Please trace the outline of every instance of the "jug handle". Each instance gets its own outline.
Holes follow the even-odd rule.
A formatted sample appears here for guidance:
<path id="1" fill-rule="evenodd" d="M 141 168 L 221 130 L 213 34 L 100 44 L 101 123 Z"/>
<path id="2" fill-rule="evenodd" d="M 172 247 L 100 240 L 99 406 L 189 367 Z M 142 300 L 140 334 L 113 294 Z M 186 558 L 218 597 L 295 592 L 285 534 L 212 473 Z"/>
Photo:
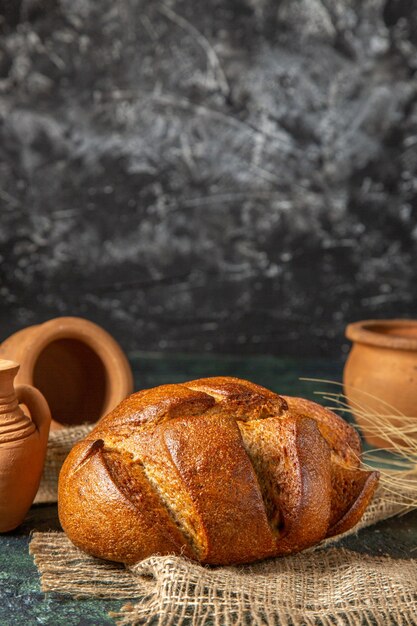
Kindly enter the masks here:
<path id="1" fill-rule="evenodd" d="M 47 438 L 48 437 L 51 420 L 51 414 L 48 403 L 40 391 L 30 385 L 24 384 L 20 384 L 15 386 L 15 390 L 19 404 L 25 404 L 28 408 L 30 412 L 32 421 L 33 421 L 42 438 Z"/>

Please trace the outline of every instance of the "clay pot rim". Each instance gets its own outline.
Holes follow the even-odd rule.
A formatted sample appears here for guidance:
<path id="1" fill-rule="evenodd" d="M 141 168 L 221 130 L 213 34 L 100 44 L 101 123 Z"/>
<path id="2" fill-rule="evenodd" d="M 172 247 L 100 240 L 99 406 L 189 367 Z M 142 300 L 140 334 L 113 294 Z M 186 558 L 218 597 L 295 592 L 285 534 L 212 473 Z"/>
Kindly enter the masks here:
<path id="1" fill-rule="evenodd" d="M 19 370 L 20 366 L 20 364 L 14 360 L 10 359 L 8 359 L 0 358 L 0 371 L 9 371 L 13 369 Z"/>
<path id="2" fill-rule="evenodd" d="M 120 401 L 121 396 L 125 397 L 130 394 L 133 386 L 133 379 L 131 369 L 126 357 L 119 345 L 108 332 L 96 324 L 84 318 L 67 316 L 55 318 L 37 325 L 27 327 L 34 330 L 42 326 L 42 332 L 38 334 L 34 332 L 33 339 L 27 347 L 28 354 L 22 360 L 20 374 L 26 377 L 30 385 L 34 385 L 33 376 L 34 368 L 39 355 L 50 343 L 63 339 L 72 339 L 80 341 L 93 350 L 102 361 L 107 375 L 111 371 L 111 375 L 108 379 L 108 393 L 105 399 L 105 405 L 102 412 L 103 416 L 113 409 Z M 61 423 L 56 424 L 61 427 Z"/>
<path id="3" fill-rule="evenodd" d="M 390 349 L 396 349 L 412 351 L 417 351 L 417 320 L 413 319 L 371 319 L 369 320 L 363 320 L 349 324 L 346 328 L 345 334 L 347 338 L 353 342 Z M 379 329 L 386 329 L 405 328 L 409 327 L 415 328 L 416 332 L 416 337 L 407 337 L 393 334 L 389 334 Z"/>

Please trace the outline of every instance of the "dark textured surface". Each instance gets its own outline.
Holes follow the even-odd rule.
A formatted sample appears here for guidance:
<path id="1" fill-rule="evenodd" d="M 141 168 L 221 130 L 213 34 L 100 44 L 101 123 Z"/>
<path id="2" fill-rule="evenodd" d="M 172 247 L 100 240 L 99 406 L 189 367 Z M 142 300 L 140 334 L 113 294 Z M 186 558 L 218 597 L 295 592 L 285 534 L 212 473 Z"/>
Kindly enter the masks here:
<path id="1" fill-rule="evenodd" d="M 37 624 L 44 624 L 50 626 L 89 626 L 115 623 L 108 615 L 108 611 L 116 611 L 127 601 L 93 600 L 75 600 L 55 593 L 43 594 L 40 590 L 38 572 L 28 552 L 29 534 L 32 530 L 46 531 L 53 530 L 60 530 L 56 505 L 33 506 L 24 524 L 13 534 L 0 536 L 0 566 L 2 573 L 0 578 L 1 626 L 31 626 Z M 380 523 L 369 529 L 364 529 L 357 534 L 341 541 L 339 545 L 352 550 L 376 556 L 389 555 L 394 558 L 415 558 L 417 553 L 417 511 L 404 516 Z"/>
<path id="2" fill-rule="evenodd" d="M 417 316 L 417 4 L 412 0 L 212 0 L 177 0 L 162 2 L 147 0 L 0 0 L 1 29 L 0 52 L 0 323 L 8 332 L 59 314 L 79 314 L 102 324 L 131 349 L 290 354 L 340 354 L 346 322 L 367 317 Z"/>
<path id="3" fill-rule="evenodd" d="M 76 600 L 53 593 L 45 595 L 41 592 L 37 571 L 28 553 L 29 533 L 35 529 L 41 531 L 60 530 L 56 505 L 41 505 L 32 507 L 24 523 L 15 532 L 0 536 L 0 626 L 31 626 L 35 624 L 45 624 L 49 626 L 88 626 L 114 623 L 107 615 L 108 611 L 117 610 L 124 602 L 97 600 Z M 228 358 L 209 356 L 202 358 L 174 355 L 167 357 L 160 355 L 138 355 L 132 359 L 136 388 L 187 380 L 207 375 L 225 374 L 248 378 L 282 393 L 314 398 L 314 390 L 323 389 L 323 385 L 298 381 L 300 376 L 340 380 L 341 364 L 327 360 L 315 361 L 295 359 L 253 358 Z M 341 541 L 339 545 L 355 551 L 373 555 L 389 555 L 395 558 L 417 558 L 417 510 L 404 516 L 385 521 Z"/>
<path id="4" fill-rule="evenodd" d="M 2 574 L 0 580 L 0 598 L 1 602 L 0 617 L 0 626 L 34 626 L 39 623 L 49 626 L 92 626 L 107 624 L 114 626 L 115 622 L 107 615 L 108 611 L 117 610 L 121 605 L 121 601 L 89 600 L 77 601 L 65 599 L 57 594 L 45 594 L 41 592 L 37 570 L 28 552 L 29 534 L 30 530 L 54 530 L 59 528 L 56 506 L 42 507 L 38 506 L 32 508 L 24 525 L 18 534 L 0 536 L 0 566 Z"/>

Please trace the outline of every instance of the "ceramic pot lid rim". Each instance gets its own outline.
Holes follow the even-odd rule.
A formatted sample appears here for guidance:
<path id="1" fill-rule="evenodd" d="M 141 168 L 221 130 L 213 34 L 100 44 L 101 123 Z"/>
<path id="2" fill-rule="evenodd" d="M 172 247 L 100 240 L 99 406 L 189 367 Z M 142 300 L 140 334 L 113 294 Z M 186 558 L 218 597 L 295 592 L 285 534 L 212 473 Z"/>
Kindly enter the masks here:
<path id="1" fill-rule="evenodd" d="M 417 351 L 417 320 L 413 319 L 369 319 L 352 323 L 347 326 L 345 333 L 346 337 L 353 342 L 390 349 L 396 349 L 412 351 Z M 401 330 L 410 329 L 414 331 L 413 335 L 407 336 L 404 334 L 395 334 L 395 328 L 401 333 Z"/>

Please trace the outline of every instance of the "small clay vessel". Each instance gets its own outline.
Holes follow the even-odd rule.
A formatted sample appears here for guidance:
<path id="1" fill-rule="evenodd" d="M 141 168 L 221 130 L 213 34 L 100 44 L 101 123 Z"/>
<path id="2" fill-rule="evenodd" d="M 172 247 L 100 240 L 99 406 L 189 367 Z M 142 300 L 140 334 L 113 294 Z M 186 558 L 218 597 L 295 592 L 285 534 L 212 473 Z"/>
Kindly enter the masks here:
<path id="1" fill-rule="evenodd" d="M 384 420 L 387 430 L 392 426 L 399 427 L 410 424 L 410 418 L 416 418 L 416 430 L 417 428 L 417 320 L 366 320 L 347 325 L 346 336 L 354 343 L 344 369 L 344 392 L 357 421 L 367 441 L 377 447 L 391 447 L 390 442 L 383 438 L 383 434 L 377 434 L 370 429 L 369 418 L 364 419 L 359 411 L 363 408 L 368 415 L 377 415 Z M 394 437 L 394 441 L 402 446 L 405 441 Z M 408 420 L 402 420 L 400 415 L 406 416 Z"/>
<path id="2" fill-rule="evenodd" d="M 22 522 L 33 501 L 38 489 L 45 460 L 51 416 L 47 402 L 38 390 L 28 385 L 18 385 L 14 388 L 14 380 L 19 369 L 18 363 L 11 361 L 0 359 L 0 532 L 6 532 L 14 529 Z M 27 405 L 31 414 L 31 418 L 24 414 L 19 404 Z"/>
<path id="3" fill-rule="evenodd" d="M 133 391 L 133 377 L 127 358 L 115 340 L 101 327 L 85 319 L 73 317 L 63 317 L 53 319 L 42 324 L 28 327 L 10 336 L 0 347 L 0 358 L 8 358 L 19 362 L 21 366 L 16 382 L 32 385 L 41 391 L 48 403 L 52 414 L 51 429 L 60 428 L 64 425 L 77 425 L 88 422 L 93 423 L 109 412 Z"/>

